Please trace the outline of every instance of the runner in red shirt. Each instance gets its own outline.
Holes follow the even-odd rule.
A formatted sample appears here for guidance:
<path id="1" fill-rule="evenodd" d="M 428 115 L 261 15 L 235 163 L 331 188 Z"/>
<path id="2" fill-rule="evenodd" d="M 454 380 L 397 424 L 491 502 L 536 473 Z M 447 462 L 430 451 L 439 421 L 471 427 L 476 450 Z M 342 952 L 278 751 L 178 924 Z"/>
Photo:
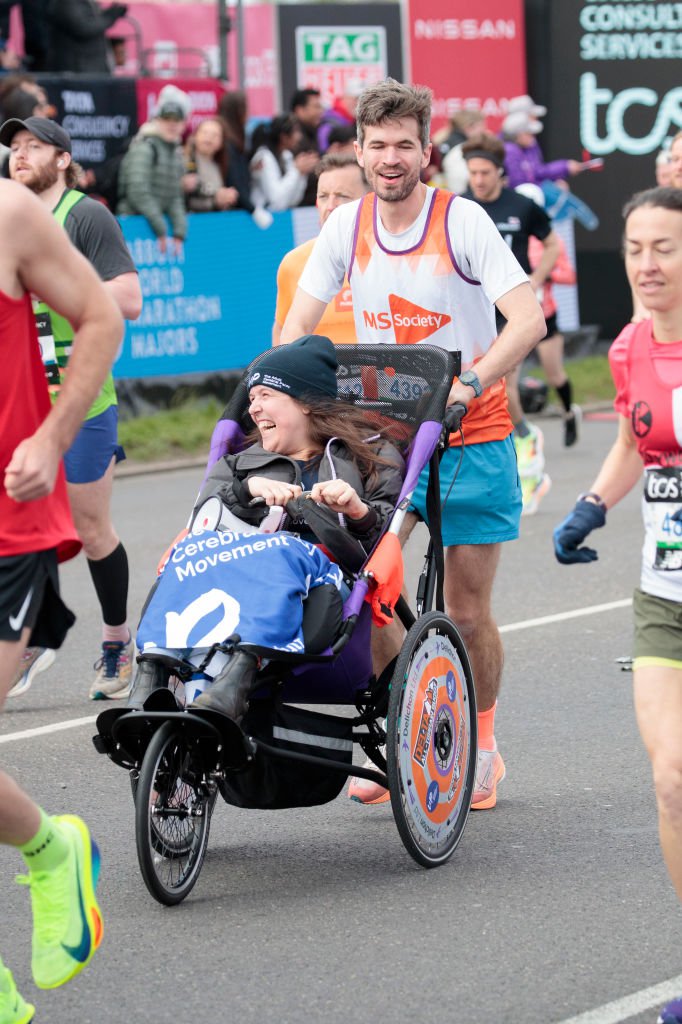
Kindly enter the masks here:
<path id="1" fill-rule="evenodd" d="M 658 811 L 660 840 L 666 865 L 680 900 L 682 895 L 682 191 L 675 188 L 657 188 L 637 194 L 625 207 L 625 264 L 630 285 L 651 318 L 625 327 L 608 353 L 616 389 L 615 407 L 619 415 L 619 435 L 588 492 L 580 495 L 573 511 L 554 531 L 555 554 L 562 564 L 596 561 L 597 551 L 581 545 L 591 531 L 606 524 L 606 512 L 636 486 L 642 486 L 642 510 L 645 530 L 640 582 L 633 599 L 635 625 L 633 659 L 634 702 L 639 729 L 652 765 Z M 669 1005 L 658 1019 L 668 1024 L 682 1021 L 682 998 Z"/>
<path id="2" fill-rule="evenodd" d="M 0 186 L 0 338 L 3 371 L 0 377 L 0 708 L 4 702 L 28 641 L 59 647 L 74 618 L 59 597 L 57 562 L 73 556 L 81 548 L 70 515 L 61 461 L 112 363 L 122 336 L 121 316 L 88 262 L 73 249 L 66 236 L 38 199 L 18 184 L 1 179 Z M 74 816 L 48 817 L 9 776 L 0 771 L 0 842 L 17 848 L 27 863 L 34 922 L 32 962 L 33 979 L 40 988 L 58 987 L 83 969 L 101 941 L 102 924 L 94 893 L 100 857 L 84 823 Z M 51 410 L 31 305 L 32 292 L 70 320 L 76 330 L 69 371 L 59 397 Z M 11 975 L 0 960 L 0 1021 L 9 1024 L 29 1024 L 34 1010 L 18 994 Z"/>

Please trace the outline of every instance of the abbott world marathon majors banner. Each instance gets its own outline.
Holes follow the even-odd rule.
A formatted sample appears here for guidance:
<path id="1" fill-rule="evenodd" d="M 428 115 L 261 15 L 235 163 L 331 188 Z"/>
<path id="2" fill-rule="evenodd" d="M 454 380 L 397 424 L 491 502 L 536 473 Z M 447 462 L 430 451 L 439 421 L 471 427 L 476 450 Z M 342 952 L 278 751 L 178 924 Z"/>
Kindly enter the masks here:
<path id="1" fill-rule="evenodd" d="M 114 367 L 114 376 L 120 379 L 207 373 L 244 369 L 257 354 L 270 347 L 276 297 L 276 273 L 283 254 L 313 235 L 318 227 L 309 214 L 315 210 L 302 209 L 276 214 L 268 230 L 259 229 L 246 212 L 206 213 L 190 215 L 188 236 L 181 254 L 162 253 L 144 217 L 120 217 L 123 233 L 138 271 L 144 300 L 141 315 L 136 322 L 128 322 L 122 349 Z"/>
<path id="2" fill-rule="evenodd" d="M 600 323 L 604 337 L 613 337 L 631 316 L 630 298 L 620 255 L 623 204 L 638 190 L 655 186 L 655 157 L 682 126 L 682 85 L 680 81 L 680 58 L 682 54 L 682 4 L 671 2 L 643 2 L 599 0 L 575 0 L 549 4 L 551 29 L 550 92 L 545 98 L 549 109 L 544 133 L 538 138 L 548 158 L 594 156 L 604 159 L 603 171 L 583 174 L 571 180 L 572 189 L 600 216 L 599 228 L 591 233 L 576 226 L 581 314 L 583 322 Z"/>

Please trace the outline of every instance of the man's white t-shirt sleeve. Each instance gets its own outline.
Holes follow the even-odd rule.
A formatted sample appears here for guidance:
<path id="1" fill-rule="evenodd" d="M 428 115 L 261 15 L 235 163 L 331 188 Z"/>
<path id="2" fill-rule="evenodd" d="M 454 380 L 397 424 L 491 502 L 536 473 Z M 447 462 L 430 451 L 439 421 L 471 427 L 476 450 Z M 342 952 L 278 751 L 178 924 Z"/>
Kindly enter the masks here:
<path id="1" fill-rule="evenodd" d="M 505 242 L 488 214 L 475 202 L 459 197 L 450 206 L 448 229 L 454 255 L 458 266 L 464 274 L 480 283 L 489 301 L 493 304 L 506 293 L 521 284 L 528 282 L 528 277 Z"/>
<path id="2" fill-rule="evenodd" d="M 331 213 L 320 232 L 299 281 L 299 287 L 313 298 L 328 303 L 341 289 L 351 259 L 355 219 L 359 202 L 354 201 L 336 209 Z"/>

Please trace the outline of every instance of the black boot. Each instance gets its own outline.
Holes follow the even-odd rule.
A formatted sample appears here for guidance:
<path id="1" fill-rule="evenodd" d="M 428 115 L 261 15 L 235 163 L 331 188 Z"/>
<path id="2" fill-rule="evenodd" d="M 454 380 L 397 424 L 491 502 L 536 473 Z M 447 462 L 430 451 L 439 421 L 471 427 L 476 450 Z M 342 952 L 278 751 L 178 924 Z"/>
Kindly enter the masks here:
<path id="1" fill-rule="evenodd" d="M 148 660 L 144 659 L 138 662 L 137 668 L 132 688 L 128 700 L 128 707 L 138 709 L 142 708 L 146 700 L 153 691 L 165 687 L 164 671 L 162 666 Z"/>
<path id="2" fill-rule="evenodd" d="M 249 709 L 248 698 L 253 688 L 258 668 L 258 660 L 255 655 L 242 651 L 236 651 L 222 671 L 216 677 L 211 685 L 192 703 L 191 708 L 219 711 L 238 724 Z"/>

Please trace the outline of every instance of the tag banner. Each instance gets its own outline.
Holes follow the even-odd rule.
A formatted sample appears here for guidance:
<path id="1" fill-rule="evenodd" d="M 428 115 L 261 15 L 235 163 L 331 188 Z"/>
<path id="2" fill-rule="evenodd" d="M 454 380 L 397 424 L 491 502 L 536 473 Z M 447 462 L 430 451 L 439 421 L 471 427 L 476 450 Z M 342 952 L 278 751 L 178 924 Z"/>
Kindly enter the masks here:
<path id="1" fill-rule="evenodd" d="M 523 0 L 481 0 L 473 6 L 469 0 L 408 0 L 409 38 L 412 83 L 430 86 L 434 93 L 432 128 L 437 129 L 444 125 L 453 114 L 462 109 L 482 109 L 492 130 L 498 130 L 505 115 L 508 99 L 526 92 L 525 48 Z"/>
<path id="2" fill-rule="evenodd" d="M 336 98 L 343 94 L 345 83 L 350 79 L 369 84 L 390 76 L 403 81 L 401 29 L 401 11 L 398 4 L 356 3 L 343 5 L 342 4 L 284 4 L 277 8 L 279 40 L 282 106 L 286 108 L 296 88 L 310 87 L 320 89 L 324 106 L 331 106 Z"/>

